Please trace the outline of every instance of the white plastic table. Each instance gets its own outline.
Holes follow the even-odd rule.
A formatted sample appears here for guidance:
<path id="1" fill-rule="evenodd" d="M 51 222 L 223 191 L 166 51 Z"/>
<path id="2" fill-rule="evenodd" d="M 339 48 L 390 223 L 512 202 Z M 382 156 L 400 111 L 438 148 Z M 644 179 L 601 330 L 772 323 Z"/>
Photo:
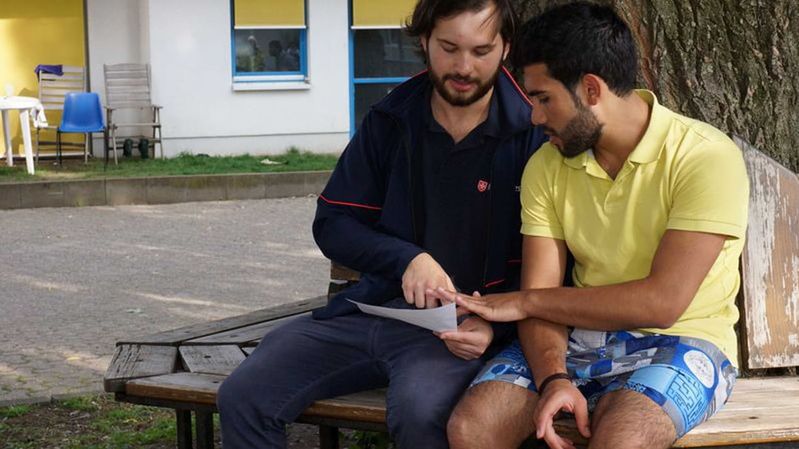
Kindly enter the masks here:
<path id="1" fill-rule="evenodd" d="M 2 123 L 5 141 L 7 165 L 13 167 L 13 159 L 8 111 L 17 109 L 19 113 L 27 170 L 28 174 L 34 174 L 34 169 L 32 149 L 30 129 L 30 112 L 33 110 L 35 112 L 37 108 L 41 108 L 41 104 L 38 99 L 33 97 L 13 96 L 8 96 L 4 97 L 0 97 L 0 111 L 2 114 Z"/>

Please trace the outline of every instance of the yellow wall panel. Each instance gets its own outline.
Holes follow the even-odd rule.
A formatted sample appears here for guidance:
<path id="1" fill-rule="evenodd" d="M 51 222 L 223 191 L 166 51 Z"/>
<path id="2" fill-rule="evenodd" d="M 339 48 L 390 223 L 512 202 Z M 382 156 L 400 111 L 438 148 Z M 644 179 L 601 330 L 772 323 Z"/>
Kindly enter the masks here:
<path id="1" fill-rule="evenodd" d="M 258 28 L 265 27 L 274 28 L 287 27 L 285 28 L 305 27 L 305 4 L 304 0 L 235 0 L 234 5 L 234 20 L 235 28 Z"/>
<path id="2" fill-rule="evenodd" d="M 352 0 L 353 28 L 396 28 L 404 25 L 407 18 L 410 17 L 416 4 L 416 0 Z"/>
<path id="3" fill-rule="evenodd" d="M 83 0 L 0 0 L 0 95 L 6 95 L 6 86 L 13 86 L 13 95 L 38 97 L 38 86 L 34 68 L 39 64 L 85 65 Z M 17 113 L 10 111 L 10 128 L 12 136 L 12 147 L 19 156 L 24 155 Z M 5 152 L 2 133 L 0 127 L 0 150 Z"/>

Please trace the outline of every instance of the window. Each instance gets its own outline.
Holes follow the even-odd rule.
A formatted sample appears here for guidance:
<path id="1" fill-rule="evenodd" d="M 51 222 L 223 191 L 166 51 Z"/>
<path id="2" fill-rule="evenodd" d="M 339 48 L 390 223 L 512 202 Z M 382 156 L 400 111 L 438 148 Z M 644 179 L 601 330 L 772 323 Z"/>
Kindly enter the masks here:
<path id="1" fill-rule="evenodd" d="M 352 92 L 351 107 L 351 127 L 352 133 L 358 127 L 371 106 L 379 101 L 397 85 L 426 68 L 417 53 L 416 42 L 405 35 L 401 29 L 406 19 L 411 14 L 416 0 L 352 0 L 351 53 Z"/>
<path id="2" fill-rule="evenodd" d="M 307 65 L 305 4 L 304 0 L 232 0 L 233 28 L 232 32 L 233 76 L 235 82 L 305 81 L 307 74 Z"/>

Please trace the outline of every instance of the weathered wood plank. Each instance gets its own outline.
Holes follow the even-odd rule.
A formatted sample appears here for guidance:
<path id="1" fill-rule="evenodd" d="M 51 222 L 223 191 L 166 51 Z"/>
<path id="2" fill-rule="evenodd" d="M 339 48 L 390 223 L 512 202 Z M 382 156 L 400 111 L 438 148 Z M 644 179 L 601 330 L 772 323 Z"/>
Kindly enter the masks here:
<path id="1" fill-rule="evenodd" d="M 799 366 L 799 211 L 799 177 L 738 138 L 735 142 L 743 149 L 750 180 L 749 227 L 747 233 L 747 241 L 742 258 L 743 286 L 743 309 L 742 332 L 745 339 L 744 356 L 745 365 L 748 369 Z"/>
<path id="2" fill-rule="evenodd" d="M 739 380 L 732 397 L 726 406 L 711 420 L 699 426 L 677 442 L 674 447 L 685 448 L 792 441 L 799 441 L 799 401 L 795 400 L 799 391 L 799 378 L 785 378 L 743 379 Z M 139 379 L 128 382 L 127 395 L 211 405 L 215 404 L 217 390 L 225 376 L 190 373 L 178 373 Z M 334 420 L 341 423 L 362 422 L 381 424 L 385 422 L 385 390 L 373 390 L 316 402 L 303 412 L 301 420 L 310 421 L 320 418 Z M 555 425 L 563 435 L 577 442 L 585 442 L 574 429 L 573 420 L 559 420 Z"/>
<path id="3" fill-rule="evenodd" d="M 129 344 L 144 344 L 177 345 L 185 341 L 210 335 L 215 333 L 227 331 L 278 318 L 300 314 L 325 305 L 327 301 L 326 295 L 259 310 L 246 314 L 209 322 L 205 322 L 134 339 L 120 341 L 116 345 Z"/>
<path id="4" fill-rule="evenodd" d="M 184 372 L 144 378 L 129 381 L 125 386 L 125 393 L 129 395 L 160 399 L 172 400 L 180 402 L 196 403 L 208 405 L 215 405 L 217 389 L 226 376 L 196 373 L 188 373 Z"/>
<path id="5" fill-rule="evenodd" d="M 220 345 L 216 346 L 181 346 L 179 350 L 184 364 L 188 370 L 193 373 L 198 373 L 228 375 L 245 359 L 245 355 L 239 347 L 235 345 Z"/>
<path id="6" fill-rule="evenodd" d="M 362 392 L 330 399 L 317 401 L 305 410 L 302 415 L 315 417 L 339 419 L 345 421 L 363 421 L 375 423 L 385 423 L 386 413 L 385 390 L 381 389 Z"/>
<path id="7" fill-rule="evenodd" d="M 358 281 L 360 278 L 360 273 L 357 271 L 335 262 L 331 262 L 330 279 L 336 281 Z"/>
<path id="8" fill-rule="evenodd" d="M 172 347 L 131 344 L 118 346 L 104 378 L 104 387 L 106 392 L 119 392 L 124 391 L 124 385 L 127 380 L 150 376 L 154 376 L 173 372 L 177 359 L 177 349 Z"/>
<path id="9" fill-rule="evenodd" d="M 251 346 L 247 347 L 243 347 L 241 348 L 244 353 L 248 356 L 253 353 L 256 348 L 255 346 Z"/>
<path id="10" fill-rule="evenodd" d="M 309 314 L 312 312 L 307 312 L 300 314 L 286 317 L 239 328 L 228 331 L 222 332 L 199 338 L 185 341 L 184 345 L 210 345 L 226 344 L 243 345 L 255 340 L 260 340 L 273 329 L 283 324 L 300 316 Z"/>

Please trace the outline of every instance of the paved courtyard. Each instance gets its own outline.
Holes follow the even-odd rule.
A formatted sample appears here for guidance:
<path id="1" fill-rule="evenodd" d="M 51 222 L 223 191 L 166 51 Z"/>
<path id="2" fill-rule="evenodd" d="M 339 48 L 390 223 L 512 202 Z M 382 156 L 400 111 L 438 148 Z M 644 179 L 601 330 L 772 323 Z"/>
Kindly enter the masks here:
<path id="1" fill-rule="evenodd" d="M 147 334 L 199 322 L 217 319 L 324 293 L 327 287 L 329 264 L 314 244 L 310 229 L 315 206 L 315 197 L 285 199 L 175 204 L 171 205 L 0 210 L 0 405 L 48 400 L 53 396 L 102 391 L 102 378 L 114 349 L 114 342 L 120 338 Z"/>

